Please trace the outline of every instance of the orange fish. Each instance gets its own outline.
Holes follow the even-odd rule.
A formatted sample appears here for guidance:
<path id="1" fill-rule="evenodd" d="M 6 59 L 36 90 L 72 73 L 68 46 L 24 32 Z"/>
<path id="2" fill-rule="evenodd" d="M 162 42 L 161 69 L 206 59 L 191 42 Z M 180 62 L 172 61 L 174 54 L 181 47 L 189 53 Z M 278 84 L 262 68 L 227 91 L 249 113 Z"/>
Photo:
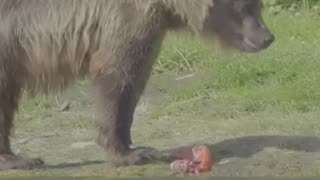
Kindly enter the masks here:
<path id="1" fill-rule="evenodd" d="M 193 147 L 192 150 L 194 158 L 193 161 L 197 162 L 197 166 L 196 167 L 199 172 L 206 172 L 211 170 L 213 163 L 211 155 L 211 153 L 208 147 L 204 145 L 200 145 Z"/>
<path id="2" fill-rule="evenodd" d="M 194 174 L 198 174 L 199 172 L 197 170 L 197 165 L 194 161 L 186 160 L 177 160 L 173 162 L 170 165 L 171 170 L 172 170 L 178 173 L 188 174 L 189 175 Z"/>
<path id="3" fill-rule="evenodd" d="M 211 155 L 209 148 L 204 145 L 199 145 L 192 148 L 193 159 L 191 160 L 187 158 L 181 160 L 177 160 L 171 163 L 170 167 L 173 171 L 186 174 L 198 174 L 202 172 L 207 172 L 211 170 L 213 163 Z"/>

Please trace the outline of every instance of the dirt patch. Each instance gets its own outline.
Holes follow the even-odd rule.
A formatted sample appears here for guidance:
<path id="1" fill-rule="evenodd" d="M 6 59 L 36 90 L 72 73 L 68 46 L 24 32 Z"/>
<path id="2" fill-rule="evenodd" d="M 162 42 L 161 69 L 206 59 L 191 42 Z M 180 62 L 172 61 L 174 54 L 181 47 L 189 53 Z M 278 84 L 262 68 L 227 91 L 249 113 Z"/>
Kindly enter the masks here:
<path id="1" fill-rule="evenodd" d="M 318 175 L 320 171 L 320 140 L 317 136 L 304 136 L 291 133 L 282 133 L 282 128 L 270 130 L 271 128 L 259 129 L 251 119 L 260 116 L 255 114 L 233 119 L 216 116 L 211 112 L 189 115 L 186 109 L 178 110 L 173 113 L 165 113 L 156 118 L 149 118 L 149 113 L 162 108 L 169 101 L 167 92 L 184 83 L 188 87 L 189 79 L 178 81 L 172 77 L 168 84 L 168 79 L 161 78 L 152 80 L 139 104 L 135 117 L 135 122 L 132 129 L 135 143 L 143 145 L 150 145 L 160 148 L 174 148 L 181 145 L 188 145 L 198 143 L 204 143 L 210 145 L 215 163 L 212 172 L 205 175 L 214 176 L 287 176 Z M 95 144 L 94 140 L 96 135 L 94 124 L 94 103 L 91 95 L 89 83 L 78 84 L 61 95 L 48 97 L 49 108 L 42 112 L 42 114 L 29 121 L 24 121 L 28 114 L 24 111 L 19 119 L 13 141 L 14 150 L 24 155 L 42 157 L 47 164 L 44 168 L 31 171 L 17 171 L 1 172 L 0 175 L 61 175 L 84 176 L 92 175 L 113 176 L 175 176 L 169 169 L 169 164 L 157 163 L 151 165 L 130 167 L 115 169 L 107 165 L 103 150 Z M 234 131 L 238 128 L 248 127 L 249 125 L 253 127 L 247 131 Z M 311 115 L 315 120 L 319 114 Z M 271 115 L 265 120 L 274 119 Z M 302 117 L 310 116 L 303 113 Z"/>

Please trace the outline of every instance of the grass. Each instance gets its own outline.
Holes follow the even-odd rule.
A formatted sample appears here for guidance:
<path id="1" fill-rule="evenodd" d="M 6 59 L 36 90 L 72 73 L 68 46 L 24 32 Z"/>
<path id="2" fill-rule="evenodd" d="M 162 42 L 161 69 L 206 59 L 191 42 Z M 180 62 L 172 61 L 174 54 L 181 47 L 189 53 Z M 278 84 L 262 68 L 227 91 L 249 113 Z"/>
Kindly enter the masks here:
<path id="1" fill-rule="evenodd" d="M 219 96 L 225 100 L 240 104 L 242 106 L 250 106 L 249 109 L 256 110 L 263 110 L 268 107 L 272 107 L 284 111 L 306 111 L 318 109 L 320 104 L 320 83 L 316 83 L 320 76 L 320 66 L 319 55 L 320 39 L 318 18 L 306 17 L 309 15 L 298 16 L 298 17 L 283 13 L 283 14 L 273 17 L 266 17 L 267 22 L 276 37 L 276 41 L 271 48 L 258 54 L 244 54 L 232 52 L 226 57 L 225 53 L 218 50 L 213 51 L 211 47 L 187 35 L 176 34 L 172 33 L 164 44 L 163 49 L 156 67 L 155 73 L 176 73 L 182 71 L 191 71 L 206 76 L 192 88 L 187 89 L 182 88 L 177 92 L 173 92 L 173 100 L 182 100 L 184 96 L 187 100 L 193 96 L 208 96 L 208 91 L 215 91 Z"/>
<path id="2" fill-rule="evenodd" d="M 267 24 L 276 36 L 276 41 L 269 49 L 257 54 L 246 54 L 233 51 L 226 52 L 205 43 L 187 33 L 169 33 L 162 47 L 161 53 L 154 68 L 153 75 L 150 84 L 164 92 L 163 99 L 156 105 L 147 108 L 144 116 L 138 117 L 133 126 L 132 133 L 134 141 L 138 144 L 146 144 L 160 148 L 171 147 L 198 142 L 213 144 L 225 139 L 251 135 L 264 135 L 268 134 L 287 135 L 303 135 L 320 136 L 320 123 L 318 119 L 320 112 L 320 58 L 320 29 L 319 18 L 302 13 L 298 16 L 283 12 L 275 16 L 265 15 Z M 80 151 L 79 156 L 70 149 L 70 143 L 74 141 L 93 139 L 94 131 L 94 114 L 89 93 L 82 91 L 82 84 L 70 90 L 64 95 L 55 97 L 43 97 L 29 98 L 25 95 L 18 116 L 17 131 L 17 139 L 25 138 L 26 135 L 31 137 L 44 136 L 50 131 L 60 135 L 45 140 L 37 139 L 39 151 L 31 144 L 17 146 L 30 153 L 38 153 L 48 157 L 47 162 L 55 163 L 68 162 L 78 159 L 94 159 L 101 155 L 101 149 L 85 149 Z M 83 168 L 76 170 L 50 170 L 18 171 L 0 172 L 2 176 L 13 175 L 27 176 L 40 175 L 59 175 L 64 174 L 76 176 L 100 175 L 115 176 L 135 176 L 172 175 L 165 163 L 152 165 L 124 168 L 120 171 L 110 168 L 101 167 L 90 169 Z M 320 174 L 320 170 L 301 167 L 299 174 L 295 171 L 286 171 L 280 175 L 315 175 Z M 76 109 L 69 112 L 59 112 L 60 105 L 67 99 L 76 103 Z M 186 74 L 193 74 L 193 77 L 182 80 L 174 80 Z M 146 97 L 154 98 L 161 93 L 157 91 L 150 94 L 146 93 Z M 50 140 L 58 144 L 49 144 Z M 75 135 L 81 133 L 81 138 Z"/>

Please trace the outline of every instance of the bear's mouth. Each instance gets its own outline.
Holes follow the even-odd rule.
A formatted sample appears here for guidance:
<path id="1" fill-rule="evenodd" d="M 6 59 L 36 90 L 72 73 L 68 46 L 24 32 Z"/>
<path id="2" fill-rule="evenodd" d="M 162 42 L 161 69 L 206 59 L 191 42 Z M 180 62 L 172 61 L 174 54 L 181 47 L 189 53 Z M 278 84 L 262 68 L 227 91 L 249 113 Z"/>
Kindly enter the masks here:
<path id="1" fill-rule="evenodd" d="M 261 50 L 266 49 L 271 44 L 262 43 L 258 43 L 254 41 L 247 37 L 239 35 L 237 35 L 234 41 L 231 42 L 231 45 L 235 48 L 241 50 L 239 51 L 248 52 L 257 52 Z"/>
<path id="2" fill-rule="evenodd" d="M 263 49 L 263 47 L 258 45 L 259 44 L 255 43 L 248 38 L 246 37 L 245 36 L 242 40 L 242 41 L 241 45 L 244 50 L 248 52 L 256 52 L 262 49 Z"/>

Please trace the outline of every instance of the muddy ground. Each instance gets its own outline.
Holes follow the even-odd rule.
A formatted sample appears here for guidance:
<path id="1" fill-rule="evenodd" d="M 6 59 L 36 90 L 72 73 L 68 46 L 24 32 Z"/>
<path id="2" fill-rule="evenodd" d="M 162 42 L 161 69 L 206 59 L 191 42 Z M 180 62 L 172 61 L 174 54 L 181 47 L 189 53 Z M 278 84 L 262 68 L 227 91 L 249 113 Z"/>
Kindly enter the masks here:
<path id="1" fill-rule="evenodd" d="M 147 89 L 138 106 L 132 131 L 134 142 L 140 145 L 151 145 L 160 149 L 173 148 L 193 144 L 208 144 L 212 151 L 215 164 L 211 172 L 203 176 L 294 176 L 320 175 L 320 140 L 316 126 L 313 130 L 307 132 L 299 130 L 300 125 L 308 122 L 312 123 L 318 119 L 320 113 L 316 112 L 301 114 L 268 114 L 268 112 L 260 112 L 256 114 L 249 114 L 233 118 L 218 115 L 224 110 L 214 99 L 202 100 L 208 102 L 199 109 L 207 108 L 199 113 L 195 113 L 191 116 L 187 113 L 188 109 L 175 109 L 175 111 L 156 115 L 159 109 L 164 109 L 168 104 L 167 91 L 176 87 L 188 86 L 194 79 L 176 81 L 174 78 L 151 78 Z M 44 168 L 33 170 L 0 172 L 0 175 L 20 176 L 33 175 L 59 175 L 82 176 L 98 175 L 109 176 L 180 176 L 171 172 L 168 164 L 157 162 L 151 165 L 127 167 L 115 169 L 109 166 L 103 151 L 94 142 L 96 134 L 94 126 L 94 104 L 90 89 L 90 83 L 84 82 L 71 87 L 61 95 L 51 96 L 47 99 L 34 100 L 26 99 L 17 117 L 17 123 L 13 138 L 13 145 L 15 152 L 28 157 L 41 157 L 46 163 Z M 293 118 L 290 130 L 286 130 L 285 122 L 289 122 Z M 274 126 L 271 122 L 277 122 Z"/>

